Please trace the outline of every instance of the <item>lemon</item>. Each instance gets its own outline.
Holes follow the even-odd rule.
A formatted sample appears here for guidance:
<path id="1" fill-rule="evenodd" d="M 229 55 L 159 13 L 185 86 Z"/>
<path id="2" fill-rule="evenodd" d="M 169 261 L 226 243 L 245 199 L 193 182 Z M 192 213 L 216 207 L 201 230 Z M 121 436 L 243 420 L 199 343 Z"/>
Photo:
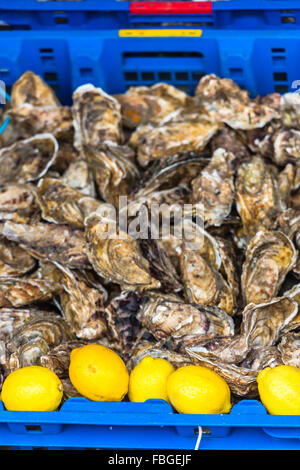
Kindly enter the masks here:
<path id="1" fill-rule="evenodd" d="M 54 372 L 47 368 L 39 366 L 29 366 L 13 371 L 5 380 L 2 389 L 1 398 L 7 410 L 16 411 L 53 411 L 57 409 L 61 401 L 63 394 L 63 386 L 60 380 Z"/>
<path id="2" fill-rule="evenodd" d="M 113 350 L 104 346 L 92 344 L 84 346 L 73 350 L 71 354 L 69 372 L 70 379 L 73 385 L 81 395 L 94 401 L 109 401 L 116 402 L 121 401 L 126 394 L 128 390 L 129 375 L 124 362 Z"/>
<path id="3" fill-rule="evenodd" d="M 272 368 L 266 368 L 259 373 L 257 378 L 259 394 L 262 402 L 270 414 L 285 415 L 300 415 L 300 369 L 286 365 L 282 365 Z"/>
<path id="4" fill-rule="evenodd" d="M 167 390 L 167 380 L 170 374 L 174 371 L 174 367 L 166 360 L 159 358 L 153 358 L 147 355 L 132 371 L 130 375 L 129 386 L 129 399 L 133 402 L 143 402 L 146 400 L 151 398 L 156 399 L 163 399 L 168 401 Z"/>
<path id="5" fill-rule="evenodd" d="M 167 391 L 170 402 L 179 413 L 187 413 L 212 414 L 227 413 L 231 410 L 230 395 L 230 390 L 225 380 L 212 370 L 202 366 L 190 365 L 178 369 L 169 376 L 167 383 Z"/>

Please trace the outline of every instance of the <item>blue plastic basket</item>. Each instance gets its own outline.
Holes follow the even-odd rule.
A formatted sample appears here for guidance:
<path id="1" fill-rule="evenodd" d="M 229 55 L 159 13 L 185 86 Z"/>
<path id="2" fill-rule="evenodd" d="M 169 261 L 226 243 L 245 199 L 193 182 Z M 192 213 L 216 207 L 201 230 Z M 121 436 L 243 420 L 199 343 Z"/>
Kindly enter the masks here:
<path id="1" fill-rule="evenodd" d="M 32 449 L 42 447 L 52 449 L 86 449 L 90 448 L 105 449 L 195 449 L 199 427 L 202 434 L 199 449 L 213 450 L 236 449 L 242 450 L 255 449 L 300 450 L 300 416 L 269 416 L 262 404 L 254 400 L 244 400 L 233 407 L 231 413 L 227 415 L 182 415 L 174 413 L 170 405 L 162 400 L 149 400 L 144 403 L 113 403 L 91 402 L 83 398 L 68 399 L 59 412 L 15 412 L 0 410 L 0 445 L 9 446 L 15 449 Z"/>
<path id="2" fill-rule="evenodd" d="M 0 33 L 0 79 L 6 83 L 8 93 L 11 86 L 25 70 L 32 70 L 43 77 L 55 90 L 63 103 L 70 103 L 72 92 L 76 87 L 84 83 L 91 82 L 111 93 L 124 92 L 129 86 L 140 85 L 149 85 L 161 81 L 172 84 L 191 93 L 203 74 L 212 73 L 231 78 L 250 91 L 253 96 L 257 94 L 263 95 L 275 91 L 279 92 L 296 91 L 297 82 L 300 78 L 299 52 L 300 48 L 300 31 L 270 30 L 242 31 L 204 30 L 201 37 L 194 36 L 188 37 L 189 31 L 184 31 L 188 36 L 172 37 L 175 33 L 170 32 L 170 37 L 159 37 L 160 31 L 151 31 L 158 37 L 120 37 L 119 34 L 132 34 L 132 30 L 123 32 L 113 30 L 101 31 L 65 31 L 13 31 Z M 134 30 L 133 34 L 140 34 L 140 30 Z"/>
<path id="3" fill-rule="evenodd" d="M 0 0 L 0 30 L 24 30 L 53 28 L 57 30 L 68 29 L 109 29 L 132 28 L 164 28 L 166 23 L 171 24 L 176 27 L 188 28 L 192 25 L 197 28 L 208 29 L 271 29 L 278 28 L 290 30 L 300 29 L 300 5 L 298 0 L 238 0 L 211 2 L 176 1 L 170 2 L 163 1 L 157 2 L 126 2 L 114 0 L 104 0 L 64 1 L 46 2 L 34 0 Z M 184 4 L 179 7 L 180 3 Z"/>
<path id="4" fill-rule="evenodd" d="M 69 2 L 65 2 L 63 10 L 71 20 L 67 23 L 56 23 L 55 28 L 50 28 L 48 11 L 54 16 L 53 4 L 40 2 L 36 10 L 31 9 L 34 2 L 28 0 L 24 2 L 14 1 L 10 11 L 17 21 L 16 9 L 23 3 L 24 15 L 38 23 L 28 23 L 31 29 L 24 31 L 0 31 L 0 79 L 6 83 L 8 93 L 11 86 L 25 70 L 33 70 L 44 78 L 56 91 L 63 103 L 70 103 L 73 89 L 84 83 L 91 82 L 111 93 L 118 93 L 133 85 L 149 85 L 160 80 L 192 92 L 202 74 L 213 73 L 231 78 L 255 95 L 273 92 L 297 91 L 297 82 L 300 78 L 300 31 L 293 25 L 282 23 L 279 30 L 270 28 L 240 31 L 207 28 L 201 33 L 199 29 L 169 32 L 169 36 L 160 37 L 160 30 L 153 27 L 151 33 L 130 24 L 130 31 L 120 31 L 120 26 L 105 30 L 93 25 L 92 4 L 96 5 L 96 0 L 77 1 L 74 8 Z M 15 449 L 32 448 L 66 449 L 70 448 L 191 449 L 195 447 L 199 425 L 203 433 L 199 449 L 300 449 L 300 416 L 270 416 L 259 402 L 248 400 L 236 404 L 229 415 L 181 415 L 174 413 L 168 403 L 152 400 L 143 404 L 127 403 L 98 403 L 76 398 L 68 400 L 59 412 L 10 412 L 0 408 L 0 446 L 10 446 Z M 266 10 L 271 11 L 276 3 L 279 9 L 284 4 L 294 5 L 295 12 L 299 2 L 265 0 Z M 117 13 L 128 19 L 128 3 L 114 3 Z M 78 30 L 73 23 L 74 13 L 80 13 L 76 21 L 84 20 L 82 29 Z M 111 2 L 97 2 L 103 9 L 107 3 L 108 16 L 112 13 Z M 222 2 L 224 9 L 228 6 L 238 2 Z M 0 1 L 1 8 L 10 2 Z M 88 30 L 87 23 L 95 29 Z M 58 11 L 58 1 L 54 11 Z M 129 27 L 126 22 L 123 29 Z"/>

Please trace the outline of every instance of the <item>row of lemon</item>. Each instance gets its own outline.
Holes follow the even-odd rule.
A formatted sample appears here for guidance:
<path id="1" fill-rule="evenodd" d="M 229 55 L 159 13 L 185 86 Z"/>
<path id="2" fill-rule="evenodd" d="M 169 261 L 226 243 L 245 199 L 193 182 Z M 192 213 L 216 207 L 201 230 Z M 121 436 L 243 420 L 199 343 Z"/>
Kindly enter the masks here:
<path id="1" fill-rule="evenodd" d="M 192 413 L 209 414 L 228 413 L 231 408 L 230 390 L 223 378 L 213 371 L 205 367 L 193 365 L 182 367 L 176 370 L 167 360 L 146 356 L 129 374 L 123 361 L 115 352 L 108 348 L 100 345 L 88 345 L 72 351 L 70 360 L 69 375 L 72 384 L 82 396 L 95 401 L 121 401 L 128 394 L 129 400 L 135 402 L 143 402 L 150 398 L 157 398 L 167 400 L 179 413 Z M 63 394 L 63 385 L 55 373 L 45 367 L 31 366 L 14 371 L 4 381 L 1 398 L 7 410 L 24 411 L 52 411 L 57 409 L 61 402 Z M 289 366 L 278 366 L 273 369 L 267 368 L 258 374 L 258 387 L 261 400 L 271 414 L 300 414 L 300 369 Z"/>

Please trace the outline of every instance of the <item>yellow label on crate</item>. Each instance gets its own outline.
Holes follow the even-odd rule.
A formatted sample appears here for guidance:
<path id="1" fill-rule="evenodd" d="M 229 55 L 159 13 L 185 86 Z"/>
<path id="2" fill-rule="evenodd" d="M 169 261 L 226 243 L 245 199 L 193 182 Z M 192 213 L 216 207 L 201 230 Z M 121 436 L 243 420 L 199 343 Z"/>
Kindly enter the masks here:
<path id="1" fill-rule="evenodd" d="M 202 30 L 196 29 L 166 29 L 162 30 L 156 29 L 143 29 L 139 30 L 135 29 L 123 29 L 119 31 L 119 37 L 202 37 Z"/>

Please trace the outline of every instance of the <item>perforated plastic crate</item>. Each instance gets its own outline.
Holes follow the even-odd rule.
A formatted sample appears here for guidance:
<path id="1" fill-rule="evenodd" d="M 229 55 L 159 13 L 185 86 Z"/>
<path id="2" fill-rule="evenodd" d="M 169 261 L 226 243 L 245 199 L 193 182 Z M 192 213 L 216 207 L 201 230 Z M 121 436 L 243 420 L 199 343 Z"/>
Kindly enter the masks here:
<path id="1" fill-rule="evenodd" d="M 43 77 L 56 91 L 63 103 L 70 103 L 72 92 L 76 87 L 84 83 L 91 82 L 111 93 L 119 93 L 134 85 L 150 85 L 159 81 L 164 81 L 192 93 L 201 76 L 206 73 L 212 73 L 231 78 L 250 91 L 252 95 L 274 92 L 296 91 L 293 87 L 300 78 L 299 52 L 300 48 L 300 31 L 270 31 L 256 30 L 254 35 L 252 31 L 242 31 L 206 30 L 202 32 L 195 30 L 178 30 L 166 31 L 148 30 L 70 31 L 48 31 L 6 31 L 0 33 L 0 80 L 6 82 L 8 92 L 11 86 L 25 70 L 32 70 Z"/>
<path id="2" fill-rule="evenodd" d="M 17 30 L 46 29 L 50 27 L 57 30 L 78 28 L 83 29 L 108 29 L 131 28 L 164 28 L 166 24 L 176 27 L 188 28 L 192 27 L 206 29 L 271 29 L 278 28 L 290 30 L 300 29 L 300 4 L 298 0 L 236 0 L 212 2 L 178 1 L 155 1 L 135 2 L 111 0 L 40 1 L 36 0 L 0 0 L 0 30 Z"/>
<path id="3" fill-rule="evenodd" d="M 74 24 L 76 9 L 65 1 L 63 10 L 58 9 L 59 2 L 55 2 L 55 12 L 46 8 L 51 4 L 40 2 L 38 13 L 31 13 L 32 1 L 20 2 L 15 0 L 10 11 L 17 21 L 16 8 L 22 4 L 31 22 L 18 23 L 20 31 L 16 31 L 13 22 L 0 33 L 0 79 L 6 83 L 8 93 L 11 86 L 25 70 L 33 70 L 44 78 L 56 91 L 63 103 L 70 103 L 73 90 L 80 84 L 91 82 L 111 93 L 118 93 L 133 85 L 149 85 L 158 81 L 170 83 L 191 92 L 203 74 L 212 73 L 231 78 L 255 95 L 273 92 L 297 91 L 297 83 L 300 79 L 300 32 L 295 23 L 279 22 L 280 29 L 233 30 L 192 28 L 170 30 L 146 26 L 142 28 L 132 23 L 106 29 L 94 24 L 97 19 L 88 8 L 77 9 L 78 16 Z M 102 403 L 90 402 L 84 399 L 71 399 L 57 412 L 10 412 L 0 408 L 0 445 L 19 449 L 40 447 L 52 449 L 83 448 L 117 448 L 194 449 L 200 427 L 203 433 L 199 449 L 300 449 L 300 416 L 269 416 L 262 405 L 255 401 L 243 401 L 235 405 L 229 415 L 181 415 L 174 413 L 166 402 L 152 401 L 143 404 L 127 403 Z M 295 12 L 298 2 L 265 0 L 265 5 L 278 6 L 294 4 Z M 128 18 L 127 2 L 120 2 L 116 12 Z M 55 28 L 47 23 L 50 17 L 47 12 L 51 11 L 51 18 L 67 16 L 67 22 L 54 20 Z M 76 4 L 92 5 L 97 0 L 87 0 Z M 0 13 L 3 21 L 3 4 L 8 2 L 0 1 Z M 113 10 L 108 8 L 107 22 Z M 220 2 L 224 7 L 231 2 Z M 96 4 L 104 6 L 104 1 Z M 256 12 L 253 17 L 257 20 Z"/>
<path id="4" fill-rule="evenodd" d="M 90 448 L 111 449 L 194 449 L 197 441 L 198 433 L 203 434 L 198 449 L 238 449 L 242 450 L 255 449 L 300 450 L 300 416 L 270 416 L 259 402 L 252 400 L 242 401 L 233 407 L 231 413 L 227 415 L 182 415 L 174 413 L 170 405 L 161 400 L 149 400 L 144 403 L 114 403 L 92 402 L 82 398 L 68 399 L 59 412 L 13 412 L 0 409 L 0 446 L 10 446 L 14 449 L 30 449 L 39 447 L 53 449 L 86 449 Z"/>

